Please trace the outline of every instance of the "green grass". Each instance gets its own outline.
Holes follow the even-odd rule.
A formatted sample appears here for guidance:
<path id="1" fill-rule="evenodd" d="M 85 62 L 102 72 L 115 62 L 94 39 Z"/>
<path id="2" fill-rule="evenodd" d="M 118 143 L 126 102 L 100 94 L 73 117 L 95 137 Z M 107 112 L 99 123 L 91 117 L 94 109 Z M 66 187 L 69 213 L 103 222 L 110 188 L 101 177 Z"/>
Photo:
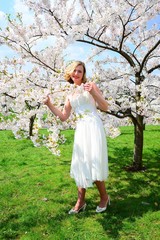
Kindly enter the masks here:
<path id="1" fill-rule="evenodd" d="M 105 213 L 101 214 L 96 214 L 95 209 L 99 201 L 98 193 L 96 188 L 88 188 L 86 196 L 87 208 L 85 212 L 72 216 L 68 215 L 68 211 L 75 203 L 77 196 L 77 190 L 73 179 L 71 179 L 69 173 L 72 150 L 74 131 L 70 130 L 64 132 L 67 139 L 66 143 L 61 146 L 61 156 L 57 157 L 53 155 L 45 148 L 35 148 L 30 140 L 15 140 L 11 131 L 0 131 L 0 195 L 0 219 L 1 223 L 0 230 L 0 239 L 7 240 L 11 239 L 30 240 L 41 240 L 45 239 L 50 240 L 113 240 L 160 240 L 160 193 L 159 189 L 160 179 L 160 126 L 147 126 L 145 131 L 144 150 L 144 164 L 148 170 L 134 173 L 125 171 L 123 167 L 132 163 L 133 147 L 133 127 L 121 127 L 122 134 L 115 139 L 108 139 L 109 163 L 110 174 L 106 186 L 111 199 L 111 204 Z"/>

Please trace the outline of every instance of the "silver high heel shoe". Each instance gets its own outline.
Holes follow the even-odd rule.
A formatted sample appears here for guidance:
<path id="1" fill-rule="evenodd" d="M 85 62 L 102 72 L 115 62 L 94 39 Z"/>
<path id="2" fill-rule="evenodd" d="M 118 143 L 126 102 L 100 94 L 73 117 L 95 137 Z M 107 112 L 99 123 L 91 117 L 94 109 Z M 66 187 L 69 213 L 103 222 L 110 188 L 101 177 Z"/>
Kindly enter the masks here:
<path id="1" fill-rule="evenodd" d="M 67 213 L 70 214 L 77 214 L 81 211 L 85 211 L 87 204 L 85 203 L 82 207 L 77 210 L 72 209 Z"/>
<path id="2" fill-rule="evenodd" d="M 105 211 L 106 210 L 108 205 L 110 205 L 110 197 L 108 195 L 108 200 L 106 206 L 102 208 L 98 206 L 97 205 L 96 211 L 97 213 L 101 213 Z"/>

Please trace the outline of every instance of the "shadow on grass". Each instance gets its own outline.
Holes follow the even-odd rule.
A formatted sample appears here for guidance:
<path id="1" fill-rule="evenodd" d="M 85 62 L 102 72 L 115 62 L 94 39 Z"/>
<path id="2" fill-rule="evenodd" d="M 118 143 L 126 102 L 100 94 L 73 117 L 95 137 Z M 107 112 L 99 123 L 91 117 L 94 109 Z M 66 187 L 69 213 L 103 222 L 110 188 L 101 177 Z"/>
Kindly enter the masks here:
<path id="1" fill-rule="evenodd" d="M 144 153 L 144 163 L 147 168 L 146 171 L 136 172 L 137 173 L 128 172 L 124 170 L 124 166 L 132 163 L 132 158 L 133 152 L 129 147 L 115 148 L 114 146 L 114 152 L 112 148 L 111 150 L 114 157 L 109 158 L 111 176 L 108 182 L 108 191 L 111 197 L 111 206 L 109 206 L 106 213 L 103 213 L 103 218 L 99 220 L 104 229 L 112 239 L 118 239 L 119 233 L 123 228 L 124 222 L 126 220 L 132 223 L 136 221 L 134 220 L 141 217 L 150 210 L 152 212 L 160 210 L 160 205 L 159 201 L 160 197 L 159 187 L 160 179 L 160 168 L 159 164 L 160 154 L 160 149 L 148 149 L 147 153 Z"/>
<path id="2" fill-rule="evenodd" d="M 125 221 L 127 221 L 131 223 L 135 223 L 136 219 L 141 217 L 146 213 L 150 211 L 152 212 L 157 210 L 154 205 L 154 204 L 153 200 L 151 201 L 151 197 L 153 199 L 153 195 L 152 194 L 145 198 L 141 197 L 137 198 L 131 197 L 126 196 L 126 200 L 116 200 L 112 201 L 112 205 L 108 208 L 107 213 L 104 214 L 102 219 L 99 220 L 101 225 L 103 226 L 103 228 L 111 238 L 112 239 L 118 239 L 119 235 L 122 230 L 124 226 Z M 143 203 L 148 205 L 142 205 Z"/>
<path id="3" fill-rule="evenodd" d="M 59 199 L 58 203 L 64 204 L 60 210 L 59 208 L 59 213 L 53 216 L 49 221 L 50 227 L 54 227 L 52 231 L 59 231 L 54 229 L 56 229 L 55 222 L 59 225 L 59 229 L 69 218 L 73 218 L 72 223 L 72 230 L 76 232 L 77 228 L 77 221 L 80 221 L 90 219 L 96 219 L 103 228 L 105 232 L 107 237 L 110 237 L 110 239 L 118 239 L 120 234 L 124 227 L 125 221 L 127 221 L 131 224 L 148 212 L 153 212 L 159 210 L 159 201 L 160 197 L 158 180 L 159 178 L 159 170 L 157 161 L 149 162 L 152 156 L 156 155 L 160 151 L 155 149 L 148 154 L 145 159 L 146 164 L 148 167 L 147 171 L 137 172 L 138 173 L 127 172 L 123 169 L 125 160 L 129 163 L 128 159 L 132 157 L 132 152 L 128 147 L 123 147 L 120 149 L 114 148 L 115 152 L 114 154 L 114 158 L 110 157 L 110 175 L 109 179 L 107 183 L 107 188 L 111 198 L 111 204 L 103 214 L 98 215 L 95 212 L 95 208 L 99 201 L 98 191 L 97 191 L 96 187 L 87 190 L 88 193 L 92 192 L 92 197 L 87 198 L 87 207 L 86 211 L 75 216 L 69 216 L 68 214 L 69 206 L 74 206 L 76 198 L 69 202 L 64 199 Z M 74 187 L 74 194 L 76 190 Z M 69 238 L 72 239 L 77 239 L 75 238 Z M 68 186 L 69 188 L 72 186 Z"/>
<path id="4" fill-rule="evenodd" d="M 154 212 L 160 210 L 159 205 L 160 194 L 159 189 L 159 180 L 160 172 L 159 168 L 160 150 L 155 148 L 154 149 L 150 148 L 145 149 L 143 156 L 144 164 L 147 170 L 139 172 L 133 172 L 135 173 L 124 171 L 124 166 L 132 164 L 133 151 L 130 146 L 122 146 L 118 148 L 110 146 L 109 149 L 109 163 L 110 175 L 107 184 L 107 188 L 111 198 L 111 204 L 108 208 L 106 212 L 100 215 L 100 218 L 95 212 L 96 204 L 98 204 L 99 198 L 98 194 L 97 189 L 93 190 L 93 194 L 92 198 L 87 199 L 87 207 L 86 212 L 73 216 L 74 220 L 73 224 L 73 228 L 77 229 L 77 225 L 76 219 L 79 220 L 86 218 L 95 218 L 100 224 L 103 228 L 106 233 L 106 236 L 108 236 L 112 239 L 118 239 L 120 233 L 123 229 L 125 221 L 127 221 L 132 224 L 138 219 L 148 212 Z M 69 209 L 65 209 L 65 214 L 63 214 L 60 221 L 59 216 L 55 216 L 52 220 L 53 222 L 58 221 L 60 224 L 70 216 L 66 215 Z M 75 200 L 71 201 L 73 202 L 67 203 L 74 206 Z M 123 133 L 123 135 L 129 134 L 131 133 Z"/>
<path id="5" fill-rule="evenodd" d="M 158 165 L 156 166 L 160 168 L 160 147 L 159 149 L 155 149 L 147 148 L 147 149 L 143 155 L 143 159 L 145 160 L 146 158 L 147 164 L 149 168 L 152 167 L 154 161 L 154 166 L 155 165 Z M 155 162 L 156 159 L 157 162 Z"/>

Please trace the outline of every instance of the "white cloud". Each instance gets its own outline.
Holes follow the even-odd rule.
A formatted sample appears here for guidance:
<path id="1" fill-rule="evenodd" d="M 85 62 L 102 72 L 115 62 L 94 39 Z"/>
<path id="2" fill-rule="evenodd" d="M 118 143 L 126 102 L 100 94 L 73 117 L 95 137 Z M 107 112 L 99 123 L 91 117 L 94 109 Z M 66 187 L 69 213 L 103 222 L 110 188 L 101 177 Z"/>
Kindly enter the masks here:
<path id="1" fill-rule="evenodd" d="M 22 17 L 24 25 L 25 24 L 31 24 L 33 21 L 33 16 L 31 12 L 27 6 L 21 1 L 23 0 L 15 0 L 14 2 L 14 6 L 13 6 L 15 13 L 21 13 L 23 17 Z"/>
<path id="2" fill-rule="evenodd" d="M 0 12 L 0 20 L 3 20 L 5 15 L 5 13 L 1 11 Z"/>
<path id="3" fill-rule="evenodd" d="M 4 12 L 0 11 L 0 26 L 3 30 L 6 26 L 5 12 L 4 14 Z"/>
<path id="4" fill-rule="evenodd" d="M 82 43 L 74 42 L 76 43 L 74 43 L 70 45 L 65 49 L 64 54 L 67 60 L 80 60 L 84 61 L 87 60 L 89 52 L 91 51 L 91 47 Z"/>

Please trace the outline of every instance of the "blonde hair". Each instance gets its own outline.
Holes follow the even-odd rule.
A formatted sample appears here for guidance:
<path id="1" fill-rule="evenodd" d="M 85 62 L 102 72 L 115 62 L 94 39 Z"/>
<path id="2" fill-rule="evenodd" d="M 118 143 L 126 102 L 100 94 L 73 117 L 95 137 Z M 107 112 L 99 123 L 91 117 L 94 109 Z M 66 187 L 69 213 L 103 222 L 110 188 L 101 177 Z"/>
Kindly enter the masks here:
<path id="1" fill-rule="evenodd" d="M 67 81 L 72 84 L 74 83 L 72 79 L 71 80 L 71 75 L 77 66 L 82 65 L 84 70 L 83 78 L 82 79 L 82 83 L 86 83 L 87 80 L 86 75 L 86 68 L 84 63 L 80 61 L 76 61 L 72 62 L 69 66 L 68 65 L 65 71 L 64 77 L 66 81 Z"/>

